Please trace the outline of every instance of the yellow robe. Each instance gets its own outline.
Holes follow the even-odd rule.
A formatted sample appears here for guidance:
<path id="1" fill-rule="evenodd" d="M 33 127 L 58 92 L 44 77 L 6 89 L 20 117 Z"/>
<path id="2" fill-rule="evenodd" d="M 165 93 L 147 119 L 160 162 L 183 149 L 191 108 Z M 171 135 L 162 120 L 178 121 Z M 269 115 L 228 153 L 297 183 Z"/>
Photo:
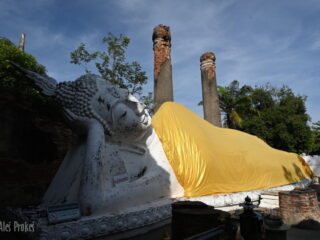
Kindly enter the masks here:
<path id="1" fill-rule="evenodd" d="M 289 184 L 300 181 L 306 178 L 312 178 L 313 174 L 303 158 L 296 154 L 283 151 L 272 148 L 259 138 L 255 136 L 236 130 L 216 127 L 203 119 L 199 116 L 186 108 L 176 103 L 168 102 L 161 106 L 153 118 L 152 124 L 160 139 L 167 157 L 180 183 L 184 187 L 185 193 L 185 197 L 196 197 L 210 195 L 230 193 L 270 188 Z"/>

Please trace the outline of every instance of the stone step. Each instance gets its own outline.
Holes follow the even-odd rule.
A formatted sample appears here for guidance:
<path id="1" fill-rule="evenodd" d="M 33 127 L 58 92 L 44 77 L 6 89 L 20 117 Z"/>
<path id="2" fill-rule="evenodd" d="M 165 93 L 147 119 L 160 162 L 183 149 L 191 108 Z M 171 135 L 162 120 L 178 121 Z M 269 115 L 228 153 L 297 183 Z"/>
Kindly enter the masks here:
<path id="1" fill-rule="evenodd" d="M 260 199 L 261 198 L 259 207 L 266 208 L 279 208 L 279 195 L 278 197 L 279 192 L 277 191 L 268 192 L 264 192 L 260 195 Z"/>
<path id="2" fill-rule="evenodd" d="M 278 200 L 266 199 L 262 199 L 260 203 L 259 207 L 267 207 L 265 206 L 279 207 L 279 202 Z"/>
<path id="3" fill-rule="evenodd" d="M 279 197 L 277 196 L 264 195 L 260 195 L 261 199 L 275 200 L 279 200 Z"/>
<path id="4" fill-rule="evenodd" d="M 274 196 L 278 196 L 279 195 L 279 191 L 268 191 L 264 192 L 260 195 L 267 195 Z"/>
<path id="5" fill-rule="evenodd" d="M 267 198 L 263 198 L 260 200 L 260 204 L 262 202 L 271 203 L 276 202 L 274 203 L 279 203 L 279 199 L 273 199 Z"/>
<path id="6" fill-rule="evenodd" d="M 279 203 L 269 203 L 261 202 L 259 206 L 261 208 L 271 208 L 271 209 L 275 208 L 279 208 Z"/>
<path id="7" fill-rule="evenodd" d="M 279 198 L 279 194 L 278 196 L 279 192 L 277 191 L 273 192 L 263 192 L 260 196 L 261 199 L 271 199 L 278 200 Z"/>

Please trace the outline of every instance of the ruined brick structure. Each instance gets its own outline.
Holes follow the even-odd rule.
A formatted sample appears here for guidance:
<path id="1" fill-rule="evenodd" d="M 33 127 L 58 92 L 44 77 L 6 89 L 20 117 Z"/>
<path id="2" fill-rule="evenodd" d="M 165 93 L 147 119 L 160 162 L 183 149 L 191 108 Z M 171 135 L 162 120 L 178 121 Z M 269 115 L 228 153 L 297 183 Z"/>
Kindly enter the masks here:
<path id="1" fill-rule="evenodd" d="M 292 191 L 279 192 L 279 196 L 280 214 L 282 219 L 285 224 L 292 225 L 297 224 L 303 220 L 312 219 L 320 222 L 320 210 L 318 201 L 316 191 L 312 189 L 296 189 Z"/>
<path id="2" fill-rule="evenodd" d="M 170 52 L 171 48 L 171 37 L 170 28 L 167 26 L 161 24 L 153 29 L 153 35 L 152 35 L 154 55 L 154 111 L 156 112 L 162 103 L 169 101 L 173 101 L 173 92 L 172 73 L 172 69 Z"/>
<path id="3" fill-rule="evenodd" d="M 204 114 L 204 119 L 216 126 L 221 127 L 221 118 L 219 106 L 219 99 L 218 95 L 216 77 L 215 66 L 215 62 L 216 58 L 213 52 L 205 52 L 200 58 L 201 79 L 202 85 L 203 104 Z"/>

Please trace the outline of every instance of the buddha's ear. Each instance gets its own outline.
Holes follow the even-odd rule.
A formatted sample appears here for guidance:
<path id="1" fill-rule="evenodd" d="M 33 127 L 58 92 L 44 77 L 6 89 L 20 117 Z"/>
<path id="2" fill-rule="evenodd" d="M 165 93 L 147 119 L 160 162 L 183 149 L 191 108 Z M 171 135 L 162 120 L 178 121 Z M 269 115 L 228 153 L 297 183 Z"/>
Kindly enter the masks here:
<path id="1" fill-rule="evenodd" d="M 42 93 L 48 96 L 52 96 L 55 95 L 55 90 L 57 86 L 57 81 L 54 79 L 48 76 L 44 76 L 32 71 L 26 69 L 22 67 L 15 63 L 11 62 L 10 63 L 10 64 L 20 71 L 28 78 L 32 80 L 36 86 L 40 89 Z"/>

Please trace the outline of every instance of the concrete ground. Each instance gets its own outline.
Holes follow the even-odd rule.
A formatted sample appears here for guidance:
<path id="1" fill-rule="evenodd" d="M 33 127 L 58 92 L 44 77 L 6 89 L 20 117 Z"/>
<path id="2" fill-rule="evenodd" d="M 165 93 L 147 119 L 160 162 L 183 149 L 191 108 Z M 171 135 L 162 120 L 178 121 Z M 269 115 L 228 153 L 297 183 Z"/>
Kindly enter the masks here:
<path id="1" fill-rule="evenodd" d="M 287 240 L 320 240 L 320 231 L 312 230 L 304 230 L 296 228 L 291 228 L 287 233 Z"/>

